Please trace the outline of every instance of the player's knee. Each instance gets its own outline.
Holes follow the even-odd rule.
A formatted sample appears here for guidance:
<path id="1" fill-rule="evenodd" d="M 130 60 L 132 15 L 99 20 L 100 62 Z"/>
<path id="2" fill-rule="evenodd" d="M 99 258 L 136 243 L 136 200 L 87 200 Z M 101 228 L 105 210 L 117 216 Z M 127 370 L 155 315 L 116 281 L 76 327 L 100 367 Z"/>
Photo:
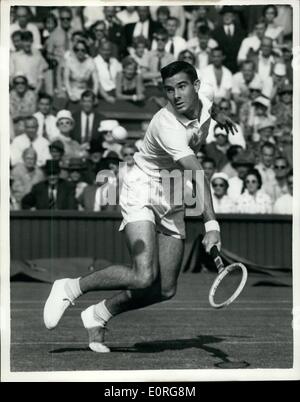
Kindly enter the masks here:
<path id="1" fill-rule="evenodd" d="M 162 300 L 169 300 L 173 298 L 175 296 L 177 288 L 175 287 L 177 286 L 172 286 L 174 287 L 165 288 L 161 289 L 161 296 Z"/>
<path id="2" fill-rule="evenodd" d="M 151 269 L 144 269 L 146 270 L 141 270 L 137 272 L 136 277 L 136 287 L 139 289 L 144 289 L 152 286 L 156 279 L 155 271 Z"/>

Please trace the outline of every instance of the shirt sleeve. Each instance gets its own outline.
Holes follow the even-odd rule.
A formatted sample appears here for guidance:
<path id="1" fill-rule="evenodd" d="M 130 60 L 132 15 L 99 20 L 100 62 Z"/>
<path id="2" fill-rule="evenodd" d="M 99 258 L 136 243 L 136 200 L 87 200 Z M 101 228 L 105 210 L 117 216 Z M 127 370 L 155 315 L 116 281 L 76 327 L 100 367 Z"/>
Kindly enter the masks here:
<path id="1" fill-rule="evenodd" d="M 170 155 L 175 162 L 182 158 L 190 155 L 194 155 L 193 150 L 189 146 L 185 127 L 179 123 L 176 119 L 170 112 L 167 112 L 163 115 L 162 113 L 157 116 L 154 122 L 155 127 L 154 129 L 157 134 L 156 136 L 156 140 L 159 146 L 166 152 Z"/>

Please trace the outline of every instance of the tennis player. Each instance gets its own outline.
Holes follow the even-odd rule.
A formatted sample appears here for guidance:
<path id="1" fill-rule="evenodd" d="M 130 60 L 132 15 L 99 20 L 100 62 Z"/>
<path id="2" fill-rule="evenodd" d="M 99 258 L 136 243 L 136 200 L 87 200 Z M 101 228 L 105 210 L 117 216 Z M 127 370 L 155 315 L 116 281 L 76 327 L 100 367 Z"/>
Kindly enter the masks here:
<path id="1" fill-rule="evenodd" d="M 181 172 L 191 171 L 195 197 L 199 202 L 206 232 L 203 242 L 207 252 L 215 245 L 220 248 L 220 229 L 214 213 L 209 184 L 195 155 L 207 137 L 210 123 L 212 117 L 233 133 L 235 125 L 229 117 L 214 113 L 212 93 L 200 90 L 200 82 L 194 67 L 184 61 L 176 61 L 164 67 L 161 71 L 164 88 L 168 102 L 166 106 L 156 113 L 152 119 L 145 136 L 141 150 L 134 155 L 135 164 L 124 179 L 120 198 L 123 220 L 120 229 L 125 231 L 126 239 L 132 259 L 132 266 L 112 265 L 102 270 L 94 272 L 84 277 L 73 279 L 68 278 L 55 281 L 44 308 L 44 323 L 49 330 L 56 327 L 65 311 L 78 298 L 89 291 L 106 290 L 120 290 L 118 294 L 89 307 L 81 313 L 82 322 L 88 332 L 90 349 L 96 352 L 110 352 L 104 341 L 105 326 L 111 318 L 126 311 L 137 309 L 172 298 L 175 294 L 183 253 L 185 235 L 184 208 L 184 196 L 179 204 L 175 203 L 173 197 L 177 190 L 174 186 L 166 186 L 161 172 L 171 172 L 179 168 Z"/>

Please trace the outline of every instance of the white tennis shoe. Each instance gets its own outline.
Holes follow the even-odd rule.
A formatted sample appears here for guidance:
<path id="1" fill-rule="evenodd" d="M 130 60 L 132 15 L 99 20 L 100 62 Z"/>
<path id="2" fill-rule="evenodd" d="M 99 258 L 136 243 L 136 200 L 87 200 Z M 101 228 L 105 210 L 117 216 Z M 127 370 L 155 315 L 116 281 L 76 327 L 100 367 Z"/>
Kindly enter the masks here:
<path id="1" fill-rule="evenodd" d="M 47 300 L 45 304 L 43 313 L 44 323 L 47 329 L 54 329 L 58 324 L 65 311 L 70 305 L 70 304 L 74 305 L 73 301 L 68 296 L 65 290 L 65 285 L 69 278 L 65 278 L 67 279 L 56 280 L 53 285 L 51 291 Z"/>
<path id="2" fill-rule="evenodd" d="M 96 320 L 94 314 L 94 304 L 85 310 L 81 313 L 81 317 L 84 327 L 87 329 L 89 337 L 89 348 L 93 351 L 99 353 L 109 353 L 110 349 L 104 344 L 104 337 L 106 328 L 104 324 L 100 325 L 99 321 Z"/>

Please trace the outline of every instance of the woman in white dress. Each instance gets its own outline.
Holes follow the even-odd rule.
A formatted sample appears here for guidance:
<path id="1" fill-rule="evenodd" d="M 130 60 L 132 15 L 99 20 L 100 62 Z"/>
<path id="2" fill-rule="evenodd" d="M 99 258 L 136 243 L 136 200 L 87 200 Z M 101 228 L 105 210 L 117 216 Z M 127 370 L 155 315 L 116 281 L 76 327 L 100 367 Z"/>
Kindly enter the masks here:
<path id="1" fill-rule="evenodd" d="M 284 27 L 276 24 L 274 20 L 278 15 L 278 11 L 276 6 L 274 5 L 268 5 L 266 6 L 265 6 L 263 11 L 263 15 L 266 21 L 267 27 L 265 32 L 265 36 L 269 37 L 275 41 L 277 45 L 283 45 Z"/>

